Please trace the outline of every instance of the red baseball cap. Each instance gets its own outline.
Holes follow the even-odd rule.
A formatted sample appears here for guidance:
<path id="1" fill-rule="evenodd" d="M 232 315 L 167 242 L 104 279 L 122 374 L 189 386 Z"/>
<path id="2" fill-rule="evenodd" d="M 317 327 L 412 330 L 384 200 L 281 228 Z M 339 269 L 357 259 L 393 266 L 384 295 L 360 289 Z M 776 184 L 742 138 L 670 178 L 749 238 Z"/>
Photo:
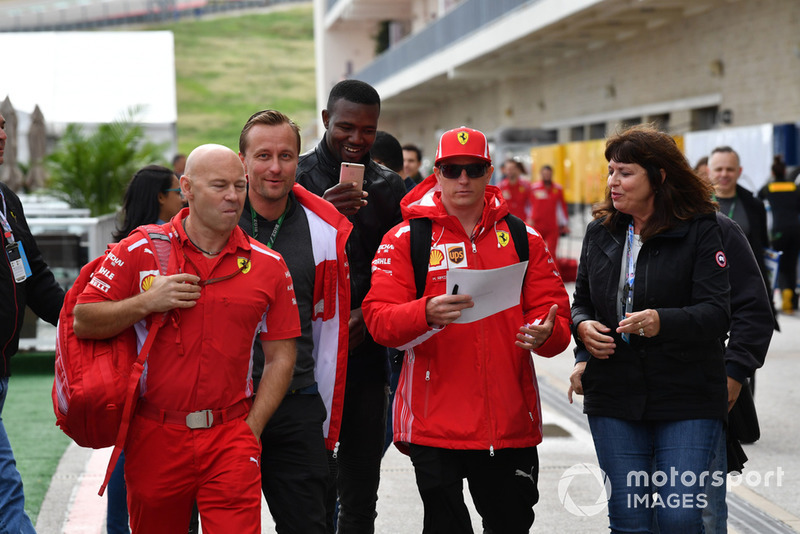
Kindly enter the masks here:
<path id="1" fill-rule="evenodd" d="M 490 164 L 491 160 L 489 153 L 488 143 L 485 135 L 479 131 L 464 126 L 445 132 L 441 137 L 438 145 L 434 164 L 438 164 L 443 159 L 459 156 L 470 156 L 478 158 Z"/>

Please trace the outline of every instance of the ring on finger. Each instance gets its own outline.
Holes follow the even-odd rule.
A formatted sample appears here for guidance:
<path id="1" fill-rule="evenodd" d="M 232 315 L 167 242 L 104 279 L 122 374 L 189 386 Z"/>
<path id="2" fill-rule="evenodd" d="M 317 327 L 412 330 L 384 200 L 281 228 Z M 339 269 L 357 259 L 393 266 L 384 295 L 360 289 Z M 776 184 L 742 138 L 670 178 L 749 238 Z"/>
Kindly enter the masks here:
<path id="1" fill-rule="evenodd" d="M 639 328 L 639 331 L 638 332 L 640 336 L 644 336 L 645 335 L 644 330 L 643 328 Z"/>

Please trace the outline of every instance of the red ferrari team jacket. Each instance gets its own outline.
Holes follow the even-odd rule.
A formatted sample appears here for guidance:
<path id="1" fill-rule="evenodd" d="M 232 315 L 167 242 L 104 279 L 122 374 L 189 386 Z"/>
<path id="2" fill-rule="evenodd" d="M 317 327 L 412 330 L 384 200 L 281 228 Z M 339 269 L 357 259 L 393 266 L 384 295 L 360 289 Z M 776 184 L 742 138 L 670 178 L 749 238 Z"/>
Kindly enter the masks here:
<path id="1" fill-rule="evenodd" d="M 520 326 L 545 319 L 551 306 L 557 304 L 558 310 L 552 334 L 536 352 L 539 356 L 552 357 L 565 350 L 569 342 L 570 313 L 568 295 L 543 241 L 533 228 L 528 227 L 529 263 L 523 283 L 520 304 L 472 323 L 433 328 L 426 321 L 425 307 L 429 299 L 445 292 L 447 273 L 452 269 L 492 269 L 507 266 L 519 261 L 504 217 L 509 211 L 497 187 L 487 185 L 483 215 L 472 240 L 457 219 L 447 214 L 442 204 L 435 177 L 430 176 L 407 195 L 402 202 L 404 221 L 386 234 L 373 262 L 372 286 L 362 306 L 366 324 L 378 343 L 406 351 L 393 409 L 394 441 L 405 452 L 409 443 L 449 449 L 486 450 L 535 446 L 542 441 L 541 416 L 535 371 L 531 352 L 514 346 Z M 409 218 L 426 217 L 432 220 L 431 252 L 425 292 L 422 298 L 417 299 L 412 265 L 410 259 Z"/>

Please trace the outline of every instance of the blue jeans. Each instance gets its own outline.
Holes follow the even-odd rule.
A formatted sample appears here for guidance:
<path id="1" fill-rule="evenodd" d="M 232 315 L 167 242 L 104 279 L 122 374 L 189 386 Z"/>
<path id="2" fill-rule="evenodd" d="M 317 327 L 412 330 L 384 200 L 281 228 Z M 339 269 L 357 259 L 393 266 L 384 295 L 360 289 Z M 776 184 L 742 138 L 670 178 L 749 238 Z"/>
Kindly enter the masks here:
<path id="1" fill-rule="evenodd" d="M 24 509 L 24 495 L 21 477 L 18 471 L 11 447 L 2 419 L 2 412 L 8 390 L 8 377 L 1 377 L 0 382 L 0 534 L 35 534 L 35 530 L 30 519 Z"/>
<path id="2" fill-rule="evenodd" d="M 107 503 L 107 534 L 130 534 L 127 502 L 127 490 L 124 477 L 124 469 L 125 457 L 123 450 L 112 473 L 107 489 L 108 498 Z"/>
<path id="3" fill-rule="evenodd" d="M 712 456 L 722 431 L 722 420 L 701 419 L 677 421 L 629 421 L 608 417 L 588 416 L 599 464 L 611 483 L 611 493 L 608 505 L 611 532 L 652 533 L 654 512 L 661 532 L 668 533 L 679 532 L 694 533 L 703 532 L 702 513 L 707 504 L 706 482 L 712 475 L 709 471 Z"/>
<path id="4" fill-rule="evenodd" d="M 711 463 L 710 473 L 721 472 L 722 485 L 715 483 L 714 479 L 710 479 L 706 486 L 706 491 L 708 498 L 708 505 L 703 512 L 703 521 L 706 534 L 727 534 L 727 520 L 728 512 L 726 500 L 727 488 L 726 484 L 727 464 L 727 455 L 726 432 L 722 431 L 715 447 Z"/>

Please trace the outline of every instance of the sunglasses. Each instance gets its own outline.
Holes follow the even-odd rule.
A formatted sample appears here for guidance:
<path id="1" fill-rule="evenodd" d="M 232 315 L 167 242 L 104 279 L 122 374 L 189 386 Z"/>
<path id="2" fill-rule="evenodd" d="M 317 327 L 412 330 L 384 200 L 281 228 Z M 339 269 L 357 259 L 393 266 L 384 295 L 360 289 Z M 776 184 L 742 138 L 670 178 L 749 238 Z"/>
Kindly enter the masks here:
<path id="1" fill-rule="evenodd" d="M 440 172 L 446 179 L 458 179 L 461 175 L 462 171 L 466 171 L 467 176 L 470 178 L 479 178 L 484 176 L 488 169 L 489 165 L 485 163 L 474 163 L 465 165 L 451 164 L 443 164 L 439 165 Z"/>
<path id="2" fill-rule="evenodd" d="M 170 188 L 168 189 L 164 189 L 162 192 L 166 193 L 171 192 L 176 192 L 179 194 L 181 198 L 183 198 L 183 194 L 181 188 Z"/>

